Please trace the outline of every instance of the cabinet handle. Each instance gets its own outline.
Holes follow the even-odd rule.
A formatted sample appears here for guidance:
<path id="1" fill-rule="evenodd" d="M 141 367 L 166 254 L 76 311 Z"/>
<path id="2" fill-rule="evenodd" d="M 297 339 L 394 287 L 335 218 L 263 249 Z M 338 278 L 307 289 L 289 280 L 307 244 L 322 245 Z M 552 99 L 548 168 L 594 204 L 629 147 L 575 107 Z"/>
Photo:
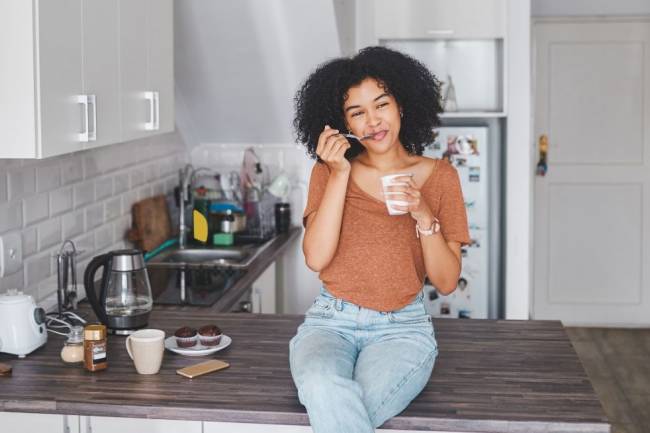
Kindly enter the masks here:
<path id="1" fill-rule="evenodd" d="M 454 30 L 452 29 L 428 29 L 426 33 L 433 36 L 450 36 L 454 34 Z"/>
<path id="2" fill-rule="evenodd" d="M 145 130 L 155 130 L 155 101 L 154 92 L 148 90 L 145 94 L 145 98 L 149 103 L 149 120 L 145 124 Z"/>
<path id="3" fill-rule="evenodd" d="M 96 94 L 88 95 L 89 104 L 92 106 L 92 129 L 86 128 L 89 129 L 89 134 L 88 141 L 96 141 L 97 137 L 97 119 L 96 100 L 96 96 Z"/>
<path id="4" fill-rule="evenodd" d="M 159 92 L 155 91 L 146 91 L 145 94 L 145 99 L 147 99 L 149 103 L 149 120 L 146 122 L 145 127 L 146 130 L 158 130 L 160 126 L 159 125 Z"/>
<path id="5" fill-rule="evenodd" d="M 159 108 L 160 103 L 159 100 L 159 93 L 160 92 L 156 91 L 152 93 L 154 93 L 155 109 L 155 120 L 154 127 L 155 131 L 160 129 Z"/>
<path id="6" fill-rule="evenodd" d="M 88 108 L 89 100 L 89 95 L 77 95 L 77 103 L 82 105 L 83 112 L 82 117 L 83 129 L 78 135 L 78 140 L 81 142 L 89 142 L 89 106 Z"/>

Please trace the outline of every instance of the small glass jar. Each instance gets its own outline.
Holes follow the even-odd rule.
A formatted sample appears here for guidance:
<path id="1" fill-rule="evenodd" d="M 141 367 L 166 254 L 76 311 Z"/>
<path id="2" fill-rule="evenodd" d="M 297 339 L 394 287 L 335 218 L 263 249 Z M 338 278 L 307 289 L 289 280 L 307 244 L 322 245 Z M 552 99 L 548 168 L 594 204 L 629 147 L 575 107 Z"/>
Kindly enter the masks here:
<path id="1" fill-rule="evenodd" d="M 92 324 L 86 326 L 84 330 L 84 365 L 88 371 L 93 372 L 103 370 L 107 368 L 107 334 L 105 325 L 99 324 Z"/>
<path id="2" fill-rule="evenodd" d="M 83 337 L 84 330 L 82 326 L 73 326 L 61 351 L 61 357 L 64 362 L 69 363 L 78 363 L 84 361 L 84 335 Z"/>

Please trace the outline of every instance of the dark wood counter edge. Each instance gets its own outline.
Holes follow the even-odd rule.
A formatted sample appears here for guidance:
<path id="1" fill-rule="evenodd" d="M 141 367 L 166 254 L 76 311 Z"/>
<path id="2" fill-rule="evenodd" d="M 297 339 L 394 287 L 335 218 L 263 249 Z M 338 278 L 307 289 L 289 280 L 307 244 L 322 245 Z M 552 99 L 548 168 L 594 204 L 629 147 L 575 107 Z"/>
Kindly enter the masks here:
<path id="1" fill-rule="evenodd" d="M 275 411 L 253 411 L 222 409 L 202 409 L 175 406 L 161 407 L 70 402 L 59 402 L 35 400 L 0 402 L 0 412 L 42 413 L 68 415 L 117 417 L 153 419 L 182 420 L 209 422 L 230 422 L 263 424 L 310 425 L 307 413 L 300 414 Z M 489 433 L 497 432 L 518 433 L 547 433 L 552 432 L 575 433 L 611 433 L 610 425 L 606 423 L 577 423 L 545 421 L 519 421 L 472 419 L 458 420 L 452 419 L 397 416 L 383 425 L 382 429 L 411 430 L 434 430 L 456 432 Z"/>
<path id="2" fill-rule="evenodd" d="M 302 231 L 302 227 L 292 227 L 288 233 L 277 235 L 272 242 L 247 269 L 239 280 L 219 298 L 219 300 L 209 308 L 216 312 L 226 312 L 230 310 L 248 287 L 279 257 L 300 234 Z"/>

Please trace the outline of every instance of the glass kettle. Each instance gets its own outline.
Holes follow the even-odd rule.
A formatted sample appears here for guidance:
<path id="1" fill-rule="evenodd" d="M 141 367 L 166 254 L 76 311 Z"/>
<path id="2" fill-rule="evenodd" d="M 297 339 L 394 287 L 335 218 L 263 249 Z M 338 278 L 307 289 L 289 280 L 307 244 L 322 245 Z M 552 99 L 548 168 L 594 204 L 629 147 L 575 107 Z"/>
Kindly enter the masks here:
<path id="1" fill-rule="evenodd" d="M 151 288 L 142 253 L 141 251 L 132 249 L 113 251 L 93 258 L 85 270 L 84 279 L 84 284 L 87 297 L 97 317 L 112 333 L 121 334 L 128 334 L 147 325 L 153 302 Z M 95 276 L 99 268 L 104 268 L 98 288 L 95 281 Z"/>

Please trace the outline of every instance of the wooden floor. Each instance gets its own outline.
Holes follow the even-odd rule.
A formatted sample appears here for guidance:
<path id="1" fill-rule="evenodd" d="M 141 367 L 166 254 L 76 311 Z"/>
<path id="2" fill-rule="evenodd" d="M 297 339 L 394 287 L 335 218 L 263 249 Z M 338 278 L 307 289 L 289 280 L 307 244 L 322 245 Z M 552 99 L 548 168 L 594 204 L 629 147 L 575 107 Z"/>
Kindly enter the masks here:
<path id="1" fill-rule="evenodd" d="M 613 425 L 612 433 L 650 433 L 650 329 L 575 328 L 565 328 L 602 403 L 605 412 Z"/>

